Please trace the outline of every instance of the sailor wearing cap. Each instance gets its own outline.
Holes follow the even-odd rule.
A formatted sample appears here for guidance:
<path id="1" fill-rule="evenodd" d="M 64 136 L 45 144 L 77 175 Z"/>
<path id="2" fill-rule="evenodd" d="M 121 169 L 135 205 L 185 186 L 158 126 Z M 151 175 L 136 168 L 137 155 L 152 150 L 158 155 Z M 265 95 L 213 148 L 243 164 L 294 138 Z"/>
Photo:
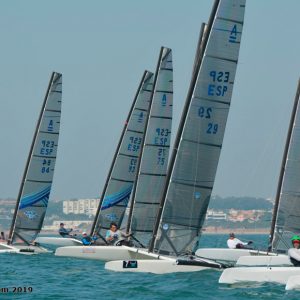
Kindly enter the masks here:
<path id="1" fill-rule="evenodd" d="M 290 259 L 294 266 L 300 267 L 300 237 L 298 235 L 294 235 L 291 240 L 293 247 L 288 250 L 288 255 L 290 258 Z"/>

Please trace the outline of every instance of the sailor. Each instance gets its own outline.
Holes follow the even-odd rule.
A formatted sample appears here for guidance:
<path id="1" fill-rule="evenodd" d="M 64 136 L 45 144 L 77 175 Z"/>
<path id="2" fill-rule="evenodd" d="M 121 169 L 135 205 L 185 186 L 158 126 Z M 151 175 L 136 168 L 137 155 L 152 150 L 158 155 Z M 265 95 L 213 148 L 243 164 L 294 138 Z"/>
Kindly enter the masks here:
<path id="1" fill-rule="evenodd" d="M 119 230 L 117 224 L 114 222 L 113 221 L 110 225 L 110 229 L 106 232 L 106 238 L 105 236 L 106 241 L 109 245 L 113 245 L 114 244 L 123 237 L 127 237 L 130 236 L 126 234 Z"/>
<path id="2" fill-rule="evenodd" d="M 288 251 L 288 255 L 291 261 L 294 266 L 300 267 L 300 236 L 296 235 L 294 235 L 291 240 L 292 242 L 293 248 L 290 248 Z"/>
<path id="3" fill-rule="evenodd" d="M 247 242 L 243 242 L 237 238 L 236 238 L 234 233 L 230 233 L 229 235 L 229 239 L 227 241 L 228 248 L 233 249 L 251 249 L 250 247 L 246 247 L 254 242 L 251 241 Z"/>
<path id="4" fill-rule="evenodd" d="M 86 234 L 88 233 L 84 232 L 83 231 L 82 236 L 83 236 L 81 242 L 82 240 L 82 242 L 84 246 L 88 246 L 94 244 L 97 239 L 97 237 L 95 236 L 92 237 Z"/>
<path id="5" fill-rule="evenodd" d="M 58 231 L 58 232 L 61 236 L 66 238 L 68 237 L 72 237 L 75 235 L 69 233 L 73 231 L 73 229 L 67 229 L 64 227 L 64 223 L 60 223 L 60 227 Z"/>

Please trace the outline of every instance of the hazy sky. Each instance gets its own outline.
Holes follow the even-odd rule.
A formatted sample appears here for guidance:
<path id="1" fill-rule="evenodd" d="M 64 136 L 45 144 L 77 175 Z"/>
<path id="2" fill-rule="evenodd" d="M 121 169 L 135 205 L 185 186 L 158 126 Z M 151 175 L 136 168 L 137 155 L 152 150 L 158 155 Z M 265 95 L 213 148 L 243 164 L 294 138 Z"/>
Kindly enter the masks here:
<path id="1" fill-rule="evenodd" d="M 0 197 L 16 197 L 18 192 L 33 134 L 51 73 L 55 71 L 63 73 L 63 99 L 61 129 L 55 175 L 51 198 L 58 199 L 98 197 L 101 191 L 126 117 L 144 69 L 155 71 L 160 47 L 165 46 L 172 48 L 174 63 L 174 110 L 173 135 L 176 131 L 189 84 L 200 25 L 208 20 L 213 0 L 154 0 L 150 1 L 132 0 L 97 1 L 55 0 L 50 1 L 24 0 L 1 1 L 0 8 L 1 63 L 0 76 L 0 134 L 1 144 L 0 167 Z M 275 194 L 286 134 L 300 70 L 300 26 L 299 22 L 300 0 L 247 0 L 245 22 L 233 96 L 213 194 L 224 196 L 238 196 L 273 197 Z"/>

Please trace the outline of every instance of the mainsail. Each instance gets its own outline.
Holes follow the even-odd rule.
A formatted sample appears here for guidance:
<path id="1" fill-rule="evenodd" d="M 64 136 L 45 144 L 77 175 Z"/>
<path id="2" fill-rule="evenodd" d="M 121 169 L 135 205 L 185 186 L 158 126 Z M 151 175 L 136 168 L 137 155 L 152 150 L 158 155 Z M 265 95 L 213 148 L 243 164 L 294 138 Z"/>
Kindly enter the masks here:
<path id="1" fill-rule="evenodd" d="M 197 245 L 212 191 L 230 105 L 237 64 L 244 18 L 245 0 L 223 0 L 215 2 L 213 9 L 203 41 L 202 52 L 187 98 L 176 139 L 167 177 L 167 182 L 160 206 L 160 210 L 149 250 L 165 254 L 177 256 L 194 250 Z"/>
<path id="2" fill-rule="evenodd" d="M 150 102 L 150 111 L 146 126 L 147 128 L 143 144 L 141 158 L 138 168 L 137 178 L 132 197 L 132 204 L 130 210 L 127 227 L 127 232 L 134 233 L 134 237 L 138 239 L 142 244 L 146 245 L 150 240 L 158 210 L 159 202 L 165 182 L 169 153 L 171 135 L 172 119 L 173 95 L 173 78 L 172 51 L 168 48 L 162 47 L 160 53 L 154 81 L 154 90 Z"/>
<path id="3" fill-rule="evenodd" d="M 53 179 L 58 143 L 60 125 L 61 109 L 62 87 L 62 75 L 58 73 L 53 72 L 50 81 L 36 128 L 21 185 L 17 201 L 12 224 L 9 236 L 9 243 L 13 243 L 19 240 L 27 244 L 32 243 L 41 229 L 46 212 Z"/>
<path id="4" fill-rule="evenodd" d="M 300 171 L 300 115 L 299 108 L 300 86 L 300 79 L 299 81 L 291 117 L 282 163 L 275 202 L 271 230 L 271 236 L 272 250 L 278 252 L 286 252 L 291 246 L 290 239 L 292 235 L 300 233 Z"/>
<path id="5" fill-rule="evenodd" d="M 110 226 L 111 221 L 116 222 L 120 227 L 126 208 L 128 204 L 133 187 L 141 150 L 141 145 L 145 130 L 145 126 L 148 114 L 150 98 L 153 90 L 153 73 L 145 71 L 136 94 L 117 147 L 109 173 L 100 199 L 96 216 L 91 232 L 92 235 L 97 234 L 103 237 L 105 232 Z"/>

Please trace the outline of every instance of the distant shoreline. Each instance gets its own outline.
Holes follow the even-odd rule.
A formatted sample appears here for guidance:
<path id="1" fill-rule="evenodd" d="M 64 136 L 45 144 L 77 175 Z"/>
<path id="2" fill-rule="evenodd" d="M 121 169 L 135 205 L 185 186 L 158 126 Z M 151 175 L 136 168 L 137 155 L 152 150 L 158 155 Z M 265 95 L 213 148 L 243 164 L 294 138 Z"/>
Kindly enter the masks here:
<path id="1" fill-rule="evenodd" d="M 268 228 L 255 228 L 251 229 L 241 228 L 229 228 L 211 227 L 207 227 L 203 230 L 202 234 L 228 234 L 232 232 L 236 233 L 237 234 L 268 234 L 270 233 L 270 229 Z"/>

